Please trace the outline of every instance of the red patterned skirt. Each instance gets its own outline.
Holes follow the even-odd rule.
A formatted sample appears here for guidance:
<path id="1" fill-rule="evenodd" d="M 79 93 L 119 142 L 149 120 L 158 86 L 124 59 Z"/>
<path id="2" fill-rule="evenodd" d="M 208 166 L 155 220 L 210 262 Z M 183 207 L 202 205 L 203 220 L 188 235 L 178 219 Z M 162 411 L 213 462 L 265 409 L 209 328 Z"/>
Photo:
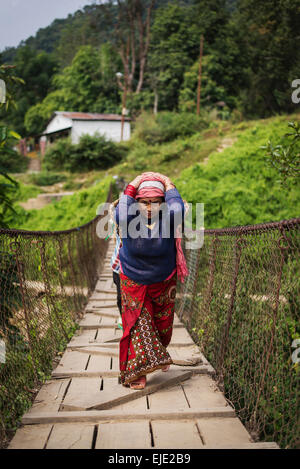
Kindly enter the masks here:
<path id="1" fill-rule="evenodd" d="M 173 325 L 176 290 L 177 276 L 176 272 L 167 280 L 149 285 L 140 284 L 132 280 L 122 273 L 120 273 L 120 279 L 122 310 L 123 335 L 120 341 L 120 352 L 119 354 L 121 383 L 125 386 L 139 377 L 173 363 L 171 358 L 166 348 L 171 340 Z"/>

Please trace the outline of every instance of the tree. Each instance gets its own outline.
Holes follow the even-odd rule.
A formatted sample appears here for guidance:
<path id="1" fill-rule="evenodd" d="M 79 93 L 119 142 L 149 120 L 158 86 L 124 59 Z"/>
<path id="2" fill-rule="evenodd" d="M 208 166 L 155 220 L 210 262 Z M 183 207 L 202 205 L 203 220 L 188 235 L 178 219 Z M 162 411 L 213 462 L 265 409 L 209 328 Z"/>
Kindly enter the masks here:
<path id="1" fill-rule="evenodd" d="M 16 84 L 12 83 L 12 92 L 14 95 L 14 99 L 16 106 L 10 108 L 5 116 L 5 120 L 11 124 L 19 134 L 26 134 L 26 129 L 24 123 L 24 118 L 26 113 L 29 108 L 39 102 L 41 102 L 51 89 L 51 79 L 56 69 L 56 63 L 50 54 L 43 52 L 38 53 L 29 47 L 25 46 L 18 49 L 14 62 L 16 75 L 22 79 L 27 87 L 22 89 Z"/>
<path id="2" fill-rule="evenodd" d="M 80 47 L 73 60 L 70 66 L 64 68 L 62 72 L 54 76 L 52 80 L 52 87 L 56 89 L 50 93 L 39 103 L 30 108 L 25 115 L 25 123 L 26 129 L 29 134 L 34 134 L 41 133 L 44 129 L 53 112 L 57 110 L 91 112 L 105 113 L 116 112 L 119 107 L 119 97 L 112 77 L 117 69 L 119 60 L 110 44 L 108 43 L 102 45 L 100 49 L 88 45 Z"/>
<path id="3" fill-rule="evenodd" d="M 0 183 L 0 227 L 7 227 L 5 220 L 5 214 L 9 209 L 14 211 L 9 194 L 9 190 L 19 186 L 17 182 L 7 174 L 7 170 L 3 162 L 9 157 L 13 158 L 19 155 L 12 149 L 12 144 L 21 137 L 17 133 L 10 129 L 4 124 L 0 123 L 0 175 L 4 178 Z M 8 65 L 0 65 L 0 78 L 5 83 L 7 91 L 5 104 L 0 102 L 0 108 L 2 107 L 7 110 L 11 105 L 15 106 L 15 102 L 10 90 L 11 84 L 24 83 L 24 81 L 11 73 L 15 67 Z"/>
<path id="4" fill-rule="evenodd" d="M 294 183 L 299 182 L 300 170 L 300 122 L 288 122 L 288 126 L 292 130 L 283 136 L 289 139 L 288 143 L 274 145 L 271 141 L 268 141 L 267 145 L 260 147 L 266 151 L 266 161 L 279 172 L 280 177 L 280 181 L 284 186 L 289 179 Z"/>
<path id="5" fill-rule="evenodd" d="M 247 73 L 247 79 L 242 97 L 243 104 L 245 111 L 249 117 L 262 117 L 283 111 L 288 112 L 293 112 L 294 106 L 291 100 L 291 84 L 294 79 L 300 77 L 300 49 L 297 45 L 300 38 L 299 32 L 300 16 L 300 0 L 267 0 L 259 2 L 255 0 L 239 0 L 238 8 L 234 14 L 234 20 L 239 30 L 244 33 L 238 38 L 240 47 L 245 51 L 248 64 Z"/>
<path id="6" fill-rule="evenodd" d="M 137 83 L 134 92 L 136 94 L 140 93 L 143 85 L 145 69 L 149 47 L 150 39 L 150 30 L 151 14 L 156 0 L 118 0 L 117 19 L 115 23 L 115 11 L 113 1 L 111 0 L 106 4 L 101 6 L 101 11 L 104 13 L 108 26 L 113 29 L 113 33 L 111 41 L 112 45 L 121 58 L 124 74 L 124 84 L 118 79 L 118 86 L 122 91 L 127 90 L 132 94 L 135 83 L 136 70 L 138 64 L 138 74 Z"/>

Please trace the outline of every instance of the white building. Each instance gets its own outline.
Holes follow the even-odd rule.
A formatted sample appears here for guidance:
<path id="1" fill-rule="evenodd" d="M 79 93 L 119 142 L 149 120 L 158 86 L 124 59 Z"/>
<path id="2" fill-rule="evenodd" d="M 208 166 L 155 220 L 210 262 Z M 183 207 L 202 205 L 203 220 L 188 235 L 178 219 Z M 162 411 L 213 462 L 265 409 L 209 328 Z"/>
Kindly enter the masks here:
<path id="1" fill-rule="evenodd" d="M 86 134 L 93 135 L 97 132 L 102 135 L 111 140 L 117 142 L 121 141 L 121 115 L 115 114 L 105 114 L 78 112 L 55 111 L 52 116 L 41 138 L 41 148 L 48 144 L 53 142 L 56 138 L 65 137 L 70 135 L 72 143 L 77 144 L 79 141 L 81 135 Z M 130 124 L 131 118 L 124 116 L 123 136 L 123 140 L 128 140 L 130 137 Z"/>

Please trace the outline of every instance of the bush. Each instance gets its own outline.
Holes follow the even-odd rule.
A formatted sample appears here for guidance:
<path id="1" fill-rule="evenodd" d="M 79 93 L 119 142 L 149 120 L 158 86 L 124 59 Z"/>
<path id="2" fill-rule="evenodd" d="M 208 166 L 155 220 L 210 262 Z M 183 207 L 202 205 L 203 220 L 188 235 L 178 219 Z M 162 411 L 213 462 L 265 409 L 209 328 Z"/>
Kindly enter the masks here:
<path id="1" fill-rule="evenodd" d="M 124 147 L 120 146 L 100 135 L 91 136 L 86 134 L 81 137 L 78 144 L 72 144 L 69 138 L 59 140 L 51 145 L 51 146 L 46 152 L 44 161 L 46 169 L 67 170 L 74 172 L 89 171 L 95 169 L 106 169 L 112 166 L 121 160 L 125 155 L 126 151 Z"/>
<path id="2" fill-rule="evenodd" d="M 203 115 L 199 116 L 193 113 L 186 112 L 180 113 L 175 113 L 167 111 L 164 111 L 159 113 L 155 116 L 145 112 L 140 115 L 136 123 L 136 129 L 134 135 L 148 144 L 160 144 L 166 142 L 168 142 L 180 137 L 188 136 L 201 131 L 209 126 L 209 121 L 207 117 Z"/>
<path id="3" fill-rule="evenodd" d="M 11 153 L 10 153 L 3 151 L 0 154 L 0 167 L 1 171 L 4 171 L 8 173 L 20 173 L 25 172 L 28 166 L 28 158 L 25 157 L 18 152 L 11 149 Z"/>
<path id="4" fill-rule="evenodd" d="M 52 185 L 56 183 L 61 182 L 66 180 L 66 176 L 49 172 L 40 172 L 42 173 L 32 174 L 30 177 L 31 182 L 39 186 L 47 186 Z"/>

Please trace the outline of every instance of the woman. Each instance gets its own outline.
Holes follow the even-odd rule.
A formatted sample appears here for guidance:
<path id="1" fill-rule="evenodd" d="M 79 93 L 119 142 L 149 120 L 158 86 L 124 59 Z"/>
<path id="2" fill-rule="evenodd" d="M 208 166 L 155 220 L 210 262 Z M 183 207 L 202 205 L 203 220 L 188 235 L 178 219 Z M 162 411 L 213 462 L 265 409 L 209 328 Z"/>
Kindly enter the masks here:
<path id="1" fill-rule="evenodd" d="M 146 374 L 159 369 L 166 372 L 173 361 L 166 349 L 171 339 L 174 315 L 177 275 L 183 282 L 184 276 L 188 274 L 180 243 L 180 238 L 175 238 L 176 231 L 184 216 L 184 203 L 179 193 L 169 178 L 159 173 L 148 172 L 138 176 L 129 184 L 121 197 L 115 213 L 116 221 L 119 227 L 122 244 L 119 252 L 120 264 L 120 279 L 122 306 L 123 335 L 120 342 L 120 369 L 121 383 L 134 389 L 143 389 L 146 384 Z M 133 236 L 130 226 L 137 219 L 136 229 L 140 231 Z M 164 206 L 160 205 L 165 202 Z"/>

